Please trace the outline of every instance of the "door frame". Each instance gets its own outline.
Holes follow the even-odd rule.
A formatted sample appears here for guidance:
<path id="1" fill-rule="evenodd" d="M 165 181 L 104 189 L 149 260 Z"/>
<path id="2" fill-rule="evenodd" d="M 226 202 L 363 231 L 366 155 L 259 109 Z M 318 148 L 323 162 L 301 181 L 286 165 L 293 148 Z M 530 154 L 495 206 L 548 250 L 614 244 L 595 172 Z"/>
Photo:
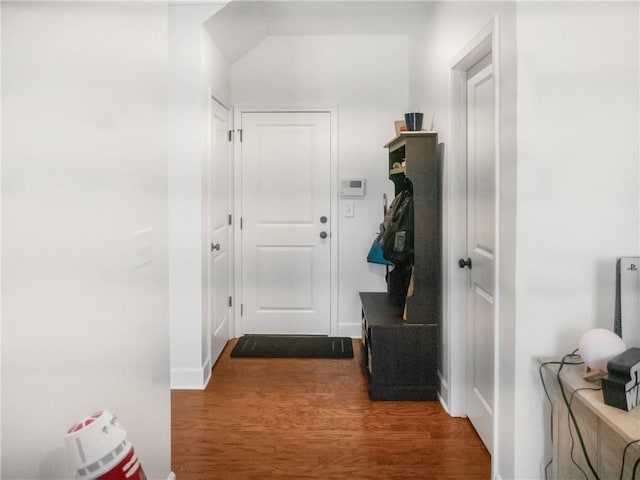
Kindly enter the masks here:
<path id="1" fill-rule="evenodd" d="M 466 354 L 467 328 L 467 274 L 457 266 L 457 259 L 467 257 L 467 187 L 466 123 L 467 111 L 467 70 L 486 55 L 491 55 L 494 72 L 495 146 L 495 249 L 494 372 L 493 443 L 492 470 L 497 466 L 500 404 L 499 387 L 500 346 L 498 341 L 500 318 L 500 223 L 500 134 L 501 130 L 500 115 L 500 60 L 499 17 L 495 16 L 467 45 L 454 56 L 450 63 L 451 76 L 450 129 L 450 147 L 449 170 L 445 183 L 446 215 L 445 270 L 444 327 L 443 337 L 447 348 L 449 369 L 448 384 L 443 385 L 441 391 L 446 391 L 448 396 L 445 400 L 450 414 L 454 416 L 466 416 L 467 358 Z"/>
<path id="2" fill-rule="evenodd" d="M 213 316 L 214 310 L 211 304 L 211 298 L 209 291 L 213 286 L 210 276 L 210 240 L 209 236 L 212 208 L 211 196 L 209 187 L 210 171 L 212 167 L 212 161 L 211 156 L 213 152 L 211 131 L 213 126 L 214 104 L 218 104 L 227 111 L 228 128 L 233 131 L 234 119 L 234 108 L 211 88 L 209 99 L 207 117 L 207 155 L 204 161 L 203 188 L 207 196 L 204 200 L 203 207 L 205 233 L 203 237 L 203 253 L 206 263 L 203 267 L 203 280 L 205 284 L 206 299 L 203 299 L 203 305 L 206 305 L 205 331 L 206 333 L 207 377 L 211 377 L 211 370 L 215 362 L 212 355 Z M 234 284 L 234 252 L 233 229 L 230 227 L 228 235 L 229 274 L 228 283 L 229 295 L 235 299 Z M 227 166 L 227 180 L 229 196 L 229 214 L 234 215 L 233 190 L 233 142 L 228 151 Z M 229 337 L 231 338 L 235 331 L 235 320 L 232 310 L 229 314 Z M 209 378 L 206 378 L 204 384 L 208 384 Z"/>
<path id="3" fill-rule="evenodd" d="M 338 335 L 338 188 L 338 106 L 327 107 L 263 107 L 239 106 L 234 109 L 234 119 L 233 123 L 235 130 L 233 149 L 234 164 L 233 168 L 234 214 L 233 228 L 234 288 L 234 296 L 233 315 L 235 331 L 235 336 L 240 336 L 244 333 L 242 321 L 241 307 L 242 299 L 242 235 L 239 219 L 242 215 L 242 144 L 239 135 L 242 125 L 241 121 L 243 113 L 329 113 L 330 117 L 330 233 L 329 241 L 330 251 L 330 335 Z"/>

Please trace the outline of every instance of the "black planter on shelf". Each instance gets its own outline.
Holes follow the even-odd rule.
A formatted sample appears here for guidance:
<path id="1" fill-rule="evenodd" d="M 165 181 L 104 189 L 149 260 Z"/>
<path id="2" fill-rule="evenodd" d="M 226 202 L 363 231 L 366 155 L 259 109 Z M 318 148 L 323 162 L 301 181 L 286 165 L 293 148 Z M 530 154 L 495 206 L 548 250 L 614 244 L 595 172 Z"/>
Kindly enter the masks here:
<path id="1" fill-rule="evenodd" d="M 422 129 L 423 117 L 423 113 L 414 112 L 412 113 L 405 113 L 405 120 L 407 131 L 421 131 Z"/>

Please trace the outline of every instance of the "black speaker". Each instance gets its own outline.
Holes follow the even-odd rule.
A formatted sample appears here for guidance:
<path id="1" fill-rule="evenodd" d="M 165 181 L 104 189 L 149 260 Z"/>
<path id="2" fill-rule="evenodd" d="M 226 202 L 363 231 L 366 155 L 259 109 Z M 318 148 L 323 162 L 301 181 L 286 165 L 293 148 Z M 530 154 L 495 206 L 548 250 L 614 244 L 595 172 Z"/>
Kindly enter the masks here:
<path id="1" fill-rule="evenodd" d="M 602 379 L 602 385 L 604 400 L 605 404 L 627 411 L 631 410 L 637 406 L 640 400 L 640 348 L 634 348 L 629 349 L 610 360 L 607 365 L 608 375 Z"/>

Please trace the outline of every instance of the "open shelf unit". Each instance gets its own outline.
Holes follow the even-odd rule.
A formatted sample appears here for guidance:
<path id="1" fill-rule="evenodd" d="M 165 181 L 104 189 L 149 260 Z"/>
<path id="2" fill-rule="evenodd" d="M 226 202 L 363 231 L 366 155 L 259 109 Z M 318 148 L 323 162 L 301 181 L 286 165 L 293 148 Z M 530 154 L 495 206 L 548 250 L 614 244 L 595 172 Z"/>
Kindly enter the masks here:
<path id="1" fill-rule="evenodd" d="M 396 196 L 405 189 L 412 189 L 414 206 L 414 264 L 394 267 L 405 269 L 413 267 L 413 295 L 406 297 L 406 288 L 399 295 L 397 289 L 391 289 L 387 292 L 360 292 L 362 307 L 362 364 L 371 398 L 378 400 L 436 400 L 439 387 L 438 371 L 440 367 L 441 323 L 442 314 L 441 287 L 442 228 L 441 181 L 442 176 L 441 151 L 436 132 L 404 132 L 385 145 L 389 152 L 388 157 L 389 178 L 394 183 Z M 406 305 L 406 320 L 402 319 Z"/>

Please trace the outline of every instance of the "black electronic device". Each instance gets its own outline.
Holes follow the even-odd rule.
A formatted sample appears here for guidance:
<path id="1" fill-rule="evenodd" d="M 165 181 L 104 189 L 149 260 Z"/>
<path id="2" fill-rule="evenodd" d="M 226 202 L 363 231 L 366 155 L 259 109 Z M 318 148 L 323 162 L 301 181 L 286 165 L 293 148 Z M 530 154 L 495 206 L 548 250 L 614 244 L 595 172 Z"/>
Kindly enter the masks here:
<path id="1" fill-rule="evenodd" d="M 603 396 L 605 404 L 627 411 L 629 411 L 636 407 L 640 402 L 640 348 L 633 347 L 618 355 L 610 360 L 607 365 L 608 375 L 602 379 Z"/>

